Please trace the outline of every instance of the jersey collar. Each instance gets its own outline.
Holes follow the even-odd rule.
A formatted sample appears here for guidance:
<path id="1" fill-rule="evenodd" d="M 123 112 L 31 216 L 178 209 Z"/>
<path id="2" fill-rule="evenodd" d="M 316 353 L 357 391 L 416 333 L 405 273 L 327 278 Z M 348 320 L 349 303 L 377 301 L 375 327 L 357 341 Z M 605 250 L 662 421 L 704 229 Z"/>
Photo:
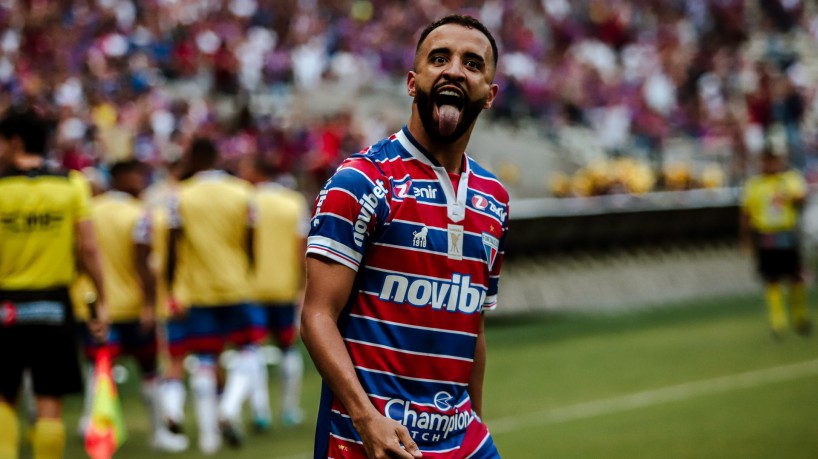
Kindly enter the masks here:
<path id="1" fill-rule="evenodd" d="M 463 163 L 456 194 L 448 172 L 440 164 L 410 133 L 406 125 L 403 129 L 396 134 L 397 139 L 405 150 L 414 158 L 432 169 L 443 191 L 446 201 L 448 218 L 454 222 L 462 221 L 465 218 L 469 176 L 471 174 L 468 157 L 464 152 Z"/>

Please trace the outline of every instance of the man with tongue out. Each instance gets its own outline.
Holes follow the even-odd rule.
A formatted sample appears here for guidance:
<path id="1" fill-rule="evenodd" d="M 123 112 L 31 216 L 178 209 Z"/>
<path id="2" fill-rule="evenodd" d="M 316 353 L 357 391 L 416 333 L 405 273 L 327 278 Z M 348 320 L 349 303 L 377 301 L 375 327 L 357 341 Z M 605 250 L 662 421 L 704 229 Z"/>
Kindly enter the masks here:
<path id="1" fill-rule="evenodd" d="M 497 63 L 497 48 L 491 33 L 472 17 L 452 15 L 429 25 L 420 35 L 412 71 L 408 72 L 407 89 L 414 101 L 408 124 L 399 132 L 346 159 L 322 189 L 315 203 L 307 249 L 307 283 L 302 318 L 302 338 L 324 381 L 316 431 L 315 458 L 495 458 L 499 456 L 482 416 L 483 375 L 486 363 L 483 313 L 496 307 L 498 281 L 508 219 L 508 194 L 498 180 L 465 153 L 478 114 L 491 106 L 499 87 L 492 83 Z"/>

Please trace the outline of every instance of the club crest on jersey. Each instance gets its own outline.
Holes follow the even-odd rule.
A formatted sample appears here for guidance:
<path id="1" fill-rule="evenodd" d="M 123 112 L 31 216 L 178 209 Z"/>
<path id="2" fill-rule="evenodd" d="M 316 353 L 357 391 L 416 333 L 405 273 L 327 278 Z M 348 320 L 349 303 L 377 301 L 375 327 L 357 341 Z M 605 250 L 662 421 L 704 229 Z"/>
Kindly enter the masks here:
<path id="1" fill-rule="evenodd" d="M 427 242 L 428 228 L 424 225 L 419 231 L 413 231 L 413 247 L 426 248 Z"/>
<path id="2" fill-rule="evenodd" d="M 499 239 L 495 237 L 488 233 L 482 233 L 482 240 L 487 262 L 488 264 L 489 270 L 492 270 L 497 255 L 499 251 Z"/>

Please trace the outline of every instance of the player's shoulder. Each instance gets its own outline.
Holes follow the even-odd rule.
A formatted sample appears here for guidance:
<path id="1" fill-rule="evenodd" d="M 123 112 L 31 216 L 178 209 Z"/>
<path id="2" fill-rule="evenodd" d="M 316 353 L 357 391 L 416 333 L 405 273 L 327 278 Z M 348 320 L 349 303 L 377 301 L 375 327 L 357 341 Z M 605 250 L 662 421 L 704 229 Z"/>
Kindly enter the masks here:
<path id="1" fill-rule="evenodd" d="M 341 163 L 329 181 L 328 186 L 351 188 L 356 188 L 362 185 L 370 187 L 377 186 L 383 187 L 390 177 L 390 169 L 388 165 L 390 153 L 386 147 L 389 139 L 385 139 L 350 156 Z"/>
<path id="2" fill-rule="evenodd" d="M 786 179 L 794 181 L 801 181 L 806 180 L 804 176 L 801 172 L 796 169 L 788 169 L 782 173 Z"/>
<path id="3" fill-rule="evenodd" d="M 469 168 L 471 172 L 470 183 L 470 187 L 482 193 L 488 194 L 505 205 L 509 202 L 509 193 L 505 187 L 495 175 L 472 158 L 467 156 L 469 163 Z"/>

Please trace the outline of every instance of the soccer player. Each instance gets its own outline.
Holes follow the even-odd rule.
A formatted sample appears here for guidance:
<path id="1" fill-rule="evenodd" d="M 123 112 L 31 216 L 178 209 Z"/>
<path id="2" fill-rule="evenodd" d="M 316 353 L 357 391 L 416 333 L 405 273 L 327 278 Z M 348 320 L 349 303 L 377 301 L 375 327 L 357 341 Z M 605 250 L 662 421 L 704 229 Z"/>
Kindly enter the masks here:
<path id="1" fill-rule="evenodd" d="M 19 428 L 13 407 L 17 399 L 24 370 L 30 370 L 36 402 L 37 419 L 33 428 L 32 441 L 35 458 L 59 458 L 63 456 L 66 435 L 62 415 L 62 396 L 83 390 L 74 331 L 74 318 L 67 288 L 75 275 L 77 263 L 89 276 L 98 292 L 96 319 L 89 321 L 89 329 L 99 340 L 107 335 L 107 315 L 101 265 L 91 217 L 89 185 L 80 173 L 64 171 L 48 167 L 45 157 L 49 130 L 45 121 L 36 113 L 9 111 L 0 120 L 0 151 L 4 152 L 7 164 L 0 179 L 0 347 L 3 353 L 0 375 L 0 458 L 17 458 L 19 439 Z"/>
<path id="2" fill-rule="evenodd" d="M 808 336 L 812 327 L 807 314 L 800 244 L 800 220 L 807 194 L 807 187 L 803 176 L 796 170 L 786 168 L 784 158 L 767 149 L 762 153 L 761 174 L 749 179 L 744 188 L 741 203 L 741 219 L 740 226 L 742 246 L 748 251 L 754 250 L 758 271 L 764 283 L 766 303 L 768 307 L 771 332 L 775 338 L 781 338 L 788 326 L 788 319 L 783 302 L 782 282 L 788 281 L 790 290 L 792 328 L 798 333 Z"/>
<path id="3" fill-rule="evenodd" d="M 240 442 L 238 428 L 241 405 L 249 396 L 256 367 L 256 358 L 252 346 L 265 334 L 258 310 L 249 304 L 254 214 L 252 185 L 216 168 L 218 153 L 213 143 L 204 137 L 193 141 L 187 153 L 186 161 L 192 176 L 180 185 L 177 199 L 170 204 L 169 215 L 168 267 L 170 292 L 174 299 L 186 307 L 184 318 L 168 321 L 168 340 L 171 351 L 180 347 L 198 356 L 198 366 L 190 378 L 199 433 L 199 447 L 203 453 L 212 454 L 219 450 L 221 443 L 220 430 L 231 445 L 236 447 Z M 217 357 L 229 341 L 242 348 L 233 370 L 229 372 L 221 401 L 217 398 Z M 179 407 L 170 407 L 171 412 L 181 411 Z"/>
<path id="4" fill-rule="evenodd" d="M 156 449 L 174 452 L 186 450 L 188 441 L 186 437 L 172 434 L 165 426 L 158 396 L 157 340 L 155 322 L 156 278 L 149 265 L 152 240 L 152 220 L 149 211 L 139 198 L 147 183 L 147 166 L 136 160 L 126 160 L 115 163 L 110 170 L 112 188 L 93 200 L 93 221 L 96 228 L 105 228 L 98 235 L 102 258 L 111 324 L 106 345 L 110 347 L 114 358 L 127 355 L 136 359 L 142 378 L 142 396 L 148 410 L 151 423 L 151 444 Z M 93 360 L 100 345 L 86 330 L 84 339 L 87 356 Z M 86 412 L 80 424 L 89 419 L 93 385 L 89 383 L 86 388 Z"/>
<path id="5" fill-rule="evenodd" d="M 265 316 L 267 329 L 282 352 L 279 368 L 281 387 L 282 426 L 293 426 L 303 422 L 303 413 L 299 406 L 300 393 L 303 371 L 303 361 L 300 351 L 294 345 L 297 338 L 296 318 L 303 292 L 304 266 L 304 255 L 309 225 L 308 205 L 302 194 L 275 182 L 276 170 L 269 162 L 260 157 L 247 157 L 241 164 L 240 171 L 242 178 L 256 185 L 256 195 L 255 272 L 253 288 L 254 296 L 253 300 L 259 304 Z M 271 422 L 267 368 L 260 353 L 258 375 L 255 381 L 251 400 L 254 413 L 256 429 L 260 431 L 268 430 Z"/>
<path id="6" fill-rule="evenodd" d="M 497 60 L 496 44 L 487 29 L 474 18 L 453 15 L 431 24 L 422 33 L 416 48 L 414 67 L 407 77 L 408 94 L 415 99 L 407 127 L 345 161 L 327 183 L 317 198 L 308 242 L 307 277 L 301 336 L 324 380 L 314 451 L 316 458 L 408 458 L 426 456 L 445 458 L 481 458 L 500 457 L 481 417 L 486 348 L 483 313 L 496 307 L 496 296 L 508 216 L 508 194 L 498 180 L 465 153 L 477 116 L 492 105 L 499 87 L 493 83 Z"/>

